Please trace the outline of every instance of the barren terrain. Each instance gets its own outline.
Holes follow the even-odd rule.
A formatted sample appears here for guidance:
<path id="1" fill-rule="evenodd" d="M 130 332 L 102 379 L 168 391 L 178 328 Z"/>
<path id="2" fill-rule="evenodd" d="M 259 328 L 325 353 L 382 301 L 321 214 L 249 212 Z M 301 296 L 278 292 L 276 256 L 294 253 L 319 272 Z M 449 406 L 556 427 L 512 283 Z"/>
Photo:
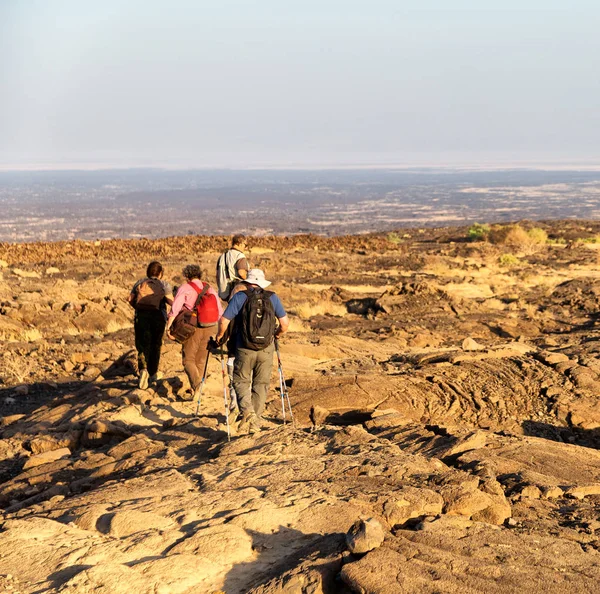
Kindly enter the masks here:
<path id="1" fill-rule="evenodd" d="M 309 170 L 175 170 L 145 169 L 82 171 L 0 172 L 0 240 L 13 242 L 38 241 L 152 238 L 193 234 L 213 235 L 243 233 L 257 236 L 311 233 L 328 236 L 389 231 L 403 227 L 457 225 L 477 222 L 505 222 L 521 219 L 595 219 L 599 218 L 600 172 L 592 170 L 518 170 L 400 169 Z"/>
<path id="2" fill-rule="evenodd" d="M 0 592 L 48 593 L 340 593 L 595 592 L 600 576 L 600 339 L 595 323 L 600 305 L 599 223 L 572 221 L 543 224 L 554 244 L 523 248 L 465 241 L 465 228 L 409 229 L 392 235 L 263 237 L 252 239 L 249 260 L 267 273 L 293 320 L 281 346 L 296 424 L 282 424 L 275 368 L 264 430 L 258 436 L 225 436 L 220 363 L 213 357 L 199 417 L 186 397 L 179 345 L 166 341 L 161 365 L 165 377 L 146 391 L 137 389 L 131 310 L 124 299 L 151 259 L 160 259 L 174 285 L 184 263 L 199 262 L 212 278 L 216 260 L 227 239 L 195 236 L 163 239 L 19 244 L 0 244 Z M 361 519 L 368 551 L 362 554 L 345 535 Z"/>

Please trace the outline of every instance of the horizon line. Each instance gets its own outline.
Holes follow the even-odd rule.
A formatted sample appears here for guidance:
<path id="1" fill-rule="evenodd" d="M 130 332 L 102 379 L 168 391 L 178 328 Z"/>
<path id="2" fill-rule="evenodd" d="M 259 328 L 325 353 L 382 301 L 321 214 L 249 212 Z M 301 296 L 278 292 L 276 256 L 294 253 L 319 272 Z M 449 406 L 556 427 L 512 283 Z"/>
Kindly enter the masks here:
<path id="1" fill-rule="evenodd" d="M 141 170 L 156 171 L 301 171 L 326 171 L 330 170 L 347 171 L 386 171 L 399 170 L 408 171 L 418 169 L 458 171 L 487 171 L 530 170 L 600 171 L 600 159 L 578 160 L 550 160 L 502 162 L 501 159 L 483 163 L 474 161 L 402 163 L 357 163 L 353 164 L 343 163 L 305 164 L 268 164 L 224 165 L 220 164 L 202 165 L 189 164 L 175 165 L 164 163 L 131 164 L 123 165 L 105 162 L 85 163 L 12 164 L 0 164 L 0 173 L 69 172 L 91 172 Z"/>

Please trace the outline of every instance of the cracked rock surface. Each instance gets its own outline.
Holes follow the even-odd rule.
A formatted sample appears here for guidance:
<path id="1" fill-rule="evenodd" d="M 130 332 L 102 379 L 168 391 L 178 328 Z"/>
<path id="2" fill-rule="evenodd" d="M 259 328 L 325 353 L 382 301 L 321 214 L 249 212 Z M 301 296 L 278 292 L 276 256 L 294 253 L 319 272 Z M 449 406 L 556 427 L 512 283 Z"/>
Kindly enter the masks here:
<path id="1" fill-rule="evenodd" d="M 145 267 L 139 264 L 160 257 L 173 284 L 183 265 L 199 258 L 202 267 L 212 271 L 223 240 L 203 238 L 58 244 L 0 245 L 0 257 L 4 262 L 0 296 L 0 591 L 23 593 L 157 593 L 364 594 L 462 592 L 595 592 L 600 576 L 600 336 L 595 325 L 600 296 L 595 253 L 587 246 L 551 246 L 520 256 L 518 266 L 500 267 L 494 246 L 456 241 L 451 229 L 428 229 L 397 245 L 382 235 L 341 238 L 253 238 L 248 256 L 252 264 L 264 268 L 293 322 L 280 347 L 296 424 L 283 424 L 275 367 L 262 432 L 253 436 L 237 434 L 235 422 L 227 441 L 219 363 L 212 359 L 200 413 L 189 399 L 178 345 L 165 341 L 161 363 L 162 378 L 145 390 L 138 389 L 131 310 L 123 300 Z"/>

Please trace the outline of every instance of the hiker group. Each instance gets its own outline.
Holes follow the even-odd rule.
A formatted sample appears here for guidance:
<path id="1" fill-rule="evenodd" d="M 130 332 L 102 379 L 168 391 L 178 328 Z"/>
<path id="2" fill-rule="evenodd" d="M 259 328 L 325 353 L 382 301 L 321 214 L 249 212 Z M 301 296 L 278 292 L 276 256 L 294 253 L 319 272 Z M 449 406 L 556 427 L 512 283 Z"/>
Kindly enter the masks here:
<path id="1" fill-rule="evenodd" d="M 199 408 L 211 352 L 220 356 L 222 369 L 225 411 L 228 431 L 230 422 L 242 415 L 237 429 L 238 433 L 255 433 L 260 431 L 273 365 L 274 353 L 277 352 L 284 421 L 286 401 L 291 415 L 276 339 L 288 329 L 289 321 L 280 299 L 274 292 L 265 290 L 271 285 L 260 268 L 250 269 L 245 253 L 246 244 L 244 235 L 235 235 L 230 248 L 219 257 L 216 271 L 217 291 L 204 279 L 200 266 L 191 264 L 184 267 L 182 274 L 186 281 L 174 292 L 172 286 L 163 279 L 164 269 L 156 260 L 148 265 L 145 278 L 135 282 L 128 299 L 135 311 L 134 326 L 136 350 L 138 354 L 139 388 L 144 389 L 161 378 L 159 367 L 162 344 L 164 334 L 182 344 L 182 363 L 191 387 L 189 399 L 195 399 Z"/>

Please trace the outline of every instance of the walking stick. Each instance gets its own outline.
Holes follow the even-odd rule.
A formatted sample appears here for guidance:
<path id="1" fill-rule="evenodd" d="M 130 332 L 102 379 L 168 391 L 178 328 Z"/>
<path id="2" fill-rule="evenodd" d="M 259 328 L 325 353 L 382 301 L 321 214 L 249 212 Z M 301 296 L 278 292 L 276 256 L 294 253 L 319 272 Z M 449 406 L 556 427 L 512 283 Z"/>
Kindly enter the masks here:
<path id="1" fill-rule="evenodd" d="M 222 373 L 223 382 L 224 410 L 226 422 L 227 432 L 228 441 L 230 441 L 230 434 L 229 411 L 229 405 L 227 393 L 226 376 L 225 363 L 223 355 L 223 350 L 221 347 L 220 354 L 220 358 Z"/>
<path id="2" fill-rule="evenodd" d="M 208 362 L 210 357 L 210 352 L 207 352 L 207 356 L 206 359 L 202 378 L 200 388 L 195 415 L 198 417 L 199 413 L 199 409 L 201 404 L 201 400 L 206 379 L 207 373 Z M 208 346 L 207 349 L 208 351 Z"/>
<path id="3" fill-rule="evenodd" d="M 287 402 L 290 416 L 293 427 L 295 427 L 295 420 L 293 414 L 290 400 L 289 395 L 286 384 L 280 355 L 278 339 L 275 337 L 275 348 L 277 356 L 280 381 L 280 387 L 282 404 L 283 418 L 284 425 L 286 421 L 285 404 L 286 400 Z"/>

